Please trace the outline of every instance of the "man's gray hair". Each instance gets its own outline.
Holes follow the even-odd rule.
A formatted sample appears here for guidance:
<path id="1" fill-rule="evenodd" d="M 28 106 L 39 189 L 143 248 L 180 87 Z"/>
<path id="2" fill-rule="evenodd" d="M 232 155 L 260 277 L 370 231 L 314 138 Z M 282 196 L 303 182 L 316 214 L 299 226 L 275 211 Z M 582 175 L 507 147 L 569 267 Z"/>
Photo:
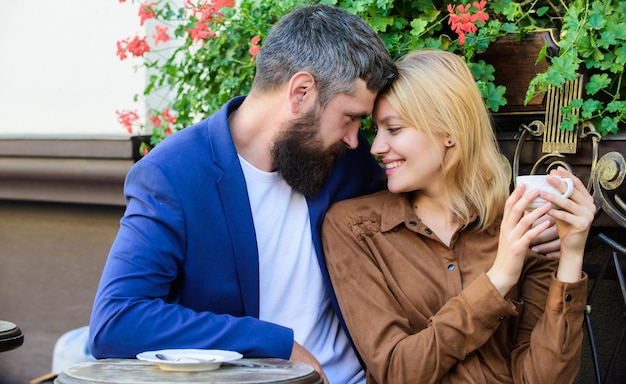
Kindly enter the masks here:
<path id="1" fill-rule="evenodd" d="M 335 95 L 354 93 L 354 80 L 359 79 L 366 81 L 367 87 L 371 92 L 378 92 L 386 88 L 397 73 L 394 62 L 382 40 L 363 19 L 340 8 L 321 4 L 309 6 L 301 6 L 292 11 L 277 22 L 272 28 L 267 38 L 262 42 L 262 46 L 256 58 L 256 73 L 253 84 L 252 90 L 269 91 L 277 89 L 287 82 L 296 72 L 305 71 L 310 72 L 315 79 L 318 89 L 320 106 L 325 106 Z"/>

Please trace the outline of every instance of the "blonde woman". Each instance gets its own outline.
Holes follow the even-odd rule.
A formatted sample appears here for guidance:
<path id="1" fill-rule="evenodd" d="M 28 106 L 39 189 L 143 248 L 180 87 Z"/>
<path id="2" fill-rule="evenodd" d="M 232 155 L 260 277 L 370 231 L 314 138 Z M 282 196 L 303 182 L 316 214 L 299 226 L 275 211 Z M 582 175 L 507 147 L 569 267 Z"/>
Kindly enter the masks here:
<path id="1" fill-rule="evenodd" d="M 574 179 L 574 192 L 569 199 L 541 192 L 543 198 L 561 208 L 557 210 L 548 203 L 532 212 L 524 209 L 540 192 L 535 191 L 523 196 L 523 186 L 509 194 L 509 185 L 487 112 L 469 69 L 457 55 L 441 51 L 418 51 L 398 61 L 399 75 L 389 90 L 378 96 L 372 118 L 378 129 L 371 151 L 385 165 L 389 190 L 338 203 L 327 213 L 322 234 L 327 263 L 339 305 L 354 343 L 366 366 L 368 383 L 565 383 L 574 381 L 579 368 L 587 278 L 582 271 L 583 250 L 595 211 L 593 200 L 580 180 L 561 167 L 550 174 Z M 551 224 L 532 225 L 545 213 L 555 219 L 561 245 L 560 259 L 547 258 L 528 249 L 535 238 Z M 551 176 L 550 183 L 562 191 L 566 183 Z"/>

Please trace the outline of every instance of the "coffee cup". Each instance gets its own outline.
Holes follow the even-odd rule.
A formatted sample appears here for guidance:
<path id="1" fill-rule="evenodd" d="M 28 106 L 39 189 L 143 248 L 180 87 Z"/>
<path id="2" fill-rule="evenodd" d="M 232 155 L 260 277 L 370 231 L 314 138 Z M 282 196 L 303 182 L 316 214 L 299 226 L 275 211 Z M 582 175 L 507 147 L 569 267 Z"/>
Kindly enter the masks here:
<path id="1" fill-rule="evenodd" d="M 536 189 L 541 191 L 548 192 L 556 195 L 560 195 L 565 198 L 569 198 L 572 194 L 574 189 L 573 180 L 569 178 L 563 178 L 556 176 L 552 176 L 562 180 L 567 184 L 567 190 L 563 193 L 561 192 L 550 184 L 547 182 L 548 175 L 526 175 L 522 176 L 517 176 L 516 181 L 517 186 L 524 184 L 526 186 L 524 194 Z M 533 210 L 541 206 L 547 202 L 539 196 L 528 205 L 526 209 Z"/>

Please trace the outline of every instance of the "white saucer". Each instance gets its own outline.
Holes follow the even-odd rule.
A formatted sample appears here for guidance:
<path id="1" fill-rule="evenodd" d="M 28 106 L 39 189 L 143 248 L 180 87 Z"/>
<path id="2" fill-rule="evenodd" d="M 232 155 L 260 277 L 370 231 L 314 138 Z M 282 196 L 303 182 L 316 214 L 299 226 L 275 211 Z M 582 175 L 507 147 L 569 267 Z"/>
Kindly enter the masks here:
<path id="1" fill-rule="evenodd" d="M 182 349 L 164 349 L 166 350 L 148 351 L 140 353 L 135 357 L 140 360 L 152 362 L 158 364 L 160 369 L 168 371 L 203 371 L 214 370 L 220 367 L 221 363 L 240 359 L 244 356 L 237 352 L 224 350 L 183 349 Z M 167 359 L 158 358 L 156 354 Z"/>

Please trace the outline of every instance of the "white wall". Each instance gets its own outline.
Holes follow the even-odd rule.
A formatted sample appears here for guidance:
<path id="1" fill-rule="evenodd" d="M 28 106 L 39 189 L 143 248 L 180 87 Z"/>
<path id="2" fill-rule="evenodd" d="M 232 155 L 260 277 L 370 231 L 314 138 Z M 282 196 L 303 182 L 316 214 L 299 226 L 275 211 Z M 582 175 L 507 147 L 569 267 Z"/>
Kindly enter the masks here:
<path id="1" fill-rule="evenodd" d="M 131 58 L 121 61 L 116 55 L 116 42 L 121 39 L 139 34 L 143 36 L 146 32 L 139 26 L 138 5 L 129 1 L 121 4 L 116 0 L 0 0 L 0 137 L 23 136 L 66 137 L 76 136 L 85 137 L 128 137 L 128 132 L 117 123 L 116 110 L 137 109 L 142 113 L 143 105 L 133 102 L 133 96 L 142 91 L 145 83 L 143 70 L 135 70 L 141 63 L 141 59 Z"/>

